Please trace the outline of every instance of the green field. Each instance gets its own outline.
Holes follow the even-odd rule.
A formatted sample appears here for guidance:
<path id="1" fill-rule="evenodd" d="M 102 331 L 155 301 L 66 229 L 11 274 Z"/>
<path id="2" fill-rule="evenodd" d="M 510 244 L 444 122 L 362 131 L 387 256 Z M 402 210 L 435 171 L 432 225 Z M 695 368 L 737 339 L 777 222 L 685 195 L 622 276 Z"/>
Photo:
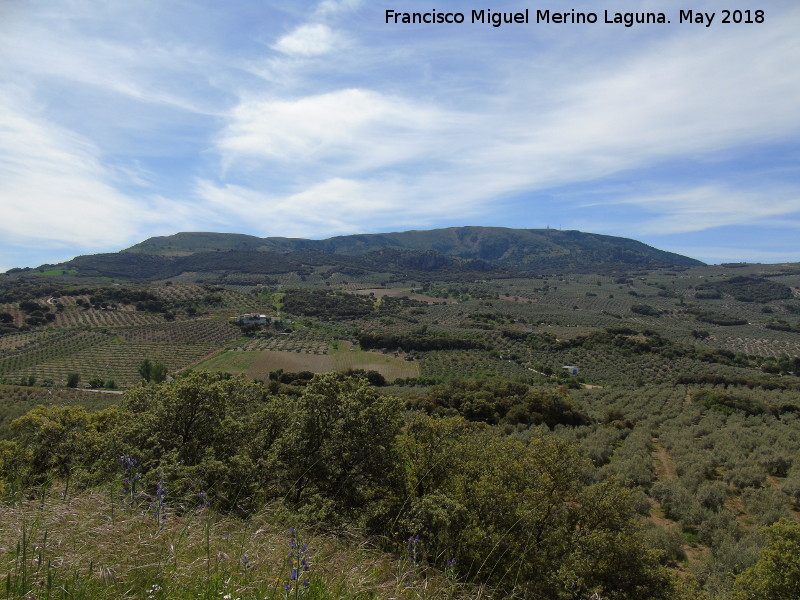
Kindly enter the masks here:
<path id="1" fill-rule="evenodd" d="M 225 372 L 235 374 L 242 374 L 248 371 L 261 353 L 260 351 L 224 351 L 198 364 L 195 368 L 199 370 L 205 370 L 213 372 Z"/>

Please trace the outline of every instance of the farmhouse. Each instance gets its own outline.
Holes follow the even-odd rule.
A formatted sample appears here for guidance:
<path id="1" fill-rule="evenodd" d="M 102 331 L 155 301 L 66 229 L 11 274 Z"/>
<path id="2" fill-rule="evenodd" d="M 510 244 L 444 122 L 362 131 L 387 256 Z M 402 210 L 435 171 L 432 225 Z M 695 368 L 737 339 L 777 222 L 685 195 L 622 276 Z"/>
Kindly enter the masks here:
<path id="1" fill-rule="evenodd" d="M 265 324 L 267 321 L 267 317 L 265 314 L 251 313 L 233 317 L 231 320 L 235 321 L 240 324 Z"/>

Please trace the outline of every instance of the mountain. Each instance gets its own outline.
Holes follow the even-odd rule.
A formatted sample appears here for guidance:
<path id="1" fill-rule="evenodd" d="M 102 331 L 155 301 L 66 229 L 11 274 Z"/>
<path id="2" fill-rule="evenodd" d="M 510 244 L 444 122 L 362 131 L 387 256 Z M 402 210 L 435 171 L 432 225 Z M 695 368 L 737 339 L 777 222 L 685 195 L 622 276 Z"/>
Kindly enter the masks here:
<path id="1" fill-rule="evenodd" d="M 589 233 L 548 229 L 516 229 L 471 226 L 440 229 L 341 236 L 320 240 L 273 237 L 263 238 L 240 234 L 203 232 L 184 232 L 169 236 L 153 237 L 120 252 L 81 256 L 62 264 L 48 266 L 73 271 L 82 276 L 107 277 L 140 281 L 166 279 L 185 273 L 240 274 L 265 275 L 287 273 L 342 273 L 354 276 L 379 273 L 391 278 L 428 279 L 432 277 L 460 279 L 574 272 L 601 272 L 624 271 L 636 268 L 683 267 L 702 265 L 700 261 L 657 249 L 632 239 Z"/>
<path id="2" fill-rule="evenodd" d="M 429 230 L 416 230 L 401 232 L 339 236 L 321 240 L 273 237 L 263 238 L 238 234 L 202 233 L 181 233 L 169 236 L 151 238 L 124 251 L 124 253 L 161 255 L 184 255 L 212 251 L 251 250 L 284 253 L 312 250 L 327 253 L 356 256 L 387 249 L 437 252 L 446 256 L 487 261 L 499 267 L 525 271 L 538 269 L 545 263 L 553 265 L 574 263 L 584 267 L 617 263 L 642 266 L 696 266 L 704 263 L 676 254 L 660 250 L 631 239 L 576 231 L 563 231 L 551 229 L 519 229 L 468 226 Z"/>

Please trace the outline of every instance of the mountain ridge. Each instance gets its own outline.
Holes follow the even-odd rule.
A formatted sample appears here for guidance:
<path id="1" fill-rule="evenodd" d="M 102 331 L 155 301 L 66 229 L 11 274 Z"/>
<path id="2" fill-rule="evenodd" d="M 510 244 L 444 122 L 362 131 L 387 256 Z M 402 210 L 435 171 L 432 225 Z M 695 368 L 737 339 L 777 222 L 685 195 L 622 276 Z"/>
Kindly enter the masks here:
<path id="1" fill-rule="evenodd" d="M 150 254 L 166 256 L 177 256 L 212 251 L 250 250 L 284 253 L 313 250 L 324 253 L 357 256 L 380 250 L 388 249 L 438 252 L 446 256 L 488 261 L 500 267 L 525 270 L 526 265 L 535 266 L 539 259 L 583 255 L 587 259 L 602 263 L 617 261 L 622 263 L 697 266 L 704 264 L 694 259 L 655 248 L 633 239 L 571 230 L 539 229 L 516 229 L 497 227 L 463 226 L 428 230 L 411 230 L 399 232 L 346 235 L 319 240 L 279 237 L 260 237 L 246 235 L 205 232 L 184 232 L 168 236 L 152 237 L 121 252 L 128 254 Z"/>
<path id="2" fill-rule="evenodd" d="M 316 271 L 327 277 L 339 271 L 358 278 L 368 273 L 386 275 L 388 280 L 444 278 L 467 279 L 530 276 L 576 272 L 619 273 L 640 269 L 702 266 L 702 262 L 688 257 L 658 249 L 633 239 L 570 230 L 540 229 L 515 229 L 496 227 L 465 226 L 439 229 L 337 236 L 321 240 L 279 237 L 261 238 L 247 234 L 204 232 L 186 232 L 150 238 L 118 252 L 79 256 L 67 262 L 39 267 L 63 271 L 90 278 L 101 277 L 143 282 L 169 279 L 188 273 L 198 279 L 205 279 L 204 274 L 226 276 L 235 274 L 272 275 L 294 272 L 304 276 Z"/>

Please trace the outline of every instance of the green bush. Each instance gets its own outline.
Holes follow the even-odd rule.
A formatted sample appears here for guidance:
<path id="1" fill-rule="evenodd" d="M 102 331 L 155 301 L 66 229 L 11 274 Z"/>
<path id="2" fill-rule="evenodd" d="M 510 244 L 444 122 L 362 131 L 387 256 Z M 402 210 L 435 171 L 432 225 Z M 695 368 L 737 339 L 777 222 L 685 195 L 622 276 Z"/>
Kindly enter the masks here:
<path id="1" fill-rule="evenodd" d="M 117 479 L 121 455 L 136 459 L 146 493 L 160 485 L 177 511 L 197 504 L 200 491 L 220 510 L 249 516 L 268 503 L 286 503 L 307 522 L 331 528 L 356 525 L 387 540 L 419 535 L 424 560 L 441 567 L 454 558 L 461 577 L 493 586 L 510 596 L 577 600 L 596 594 L 618 600 L 674 598 L 674 590 L 656 552 L 649 548 L 637 526 L 642 494 L 611 481 L 595 482 L 590 464 L 575 445 L 554 436 L 530 435 L 527 444 L 504 435 L 499 429 L 458 417 L 436 418 L 418 412 L 405 423 L 402 403 L 395 397 L 379 395 L 366 378 L 332 374 L 315 376 L 298 396 L 272 395 L 262 383 L 196 371 L 172 382 L 140 386 L 126 392 L 121 407 L 90 414 L 81 407 L 40 407 L 13 423 L 14 440 L 0 445 L 0 466 L 5 482 L 22 475 L 33 484 L 53 476 L 68 480 L 79 469 L 96 481 Z M 623 437 L 622 431 L 611 428 L 613 435 Z"/>
<path id="2" fill-rule="evenodd" d="M 409 425 L 401 443 L 406 457 L 411 510 L 404 514 L 400 522 L 410 535 L 425 524 L 434 542 L 435 554 L 428 557 L 431 561 L 455 558 L 467 577 L 518 591 L 531 598 L 582 598 L 597 590 L 614 598 L 669 597 L 670 585 L 657 564 L 657 554 L 647 550 L 634 525 L 631 492 L 612 483 L 584 484 L 587 463 L 577 455 L 574 447 L 554 438 L 534 438 L 528 446 L 500 435 L 496 430 L 471 424 L 459 418 L 438 419 L 418 416 Z M 447 512 L 432 511 L 431 498 L 446 498 Z"/>
<path id="3" fill-rule="evenodd" d="M 767 545 L 762 551 L 756 564 L 745 571 L 736 578 L 733 597 L 736 600 L 792 600 L 800 597 L 800 524 L 786 520 L 781 520 L 765 530 L 768 540 Z"/>

